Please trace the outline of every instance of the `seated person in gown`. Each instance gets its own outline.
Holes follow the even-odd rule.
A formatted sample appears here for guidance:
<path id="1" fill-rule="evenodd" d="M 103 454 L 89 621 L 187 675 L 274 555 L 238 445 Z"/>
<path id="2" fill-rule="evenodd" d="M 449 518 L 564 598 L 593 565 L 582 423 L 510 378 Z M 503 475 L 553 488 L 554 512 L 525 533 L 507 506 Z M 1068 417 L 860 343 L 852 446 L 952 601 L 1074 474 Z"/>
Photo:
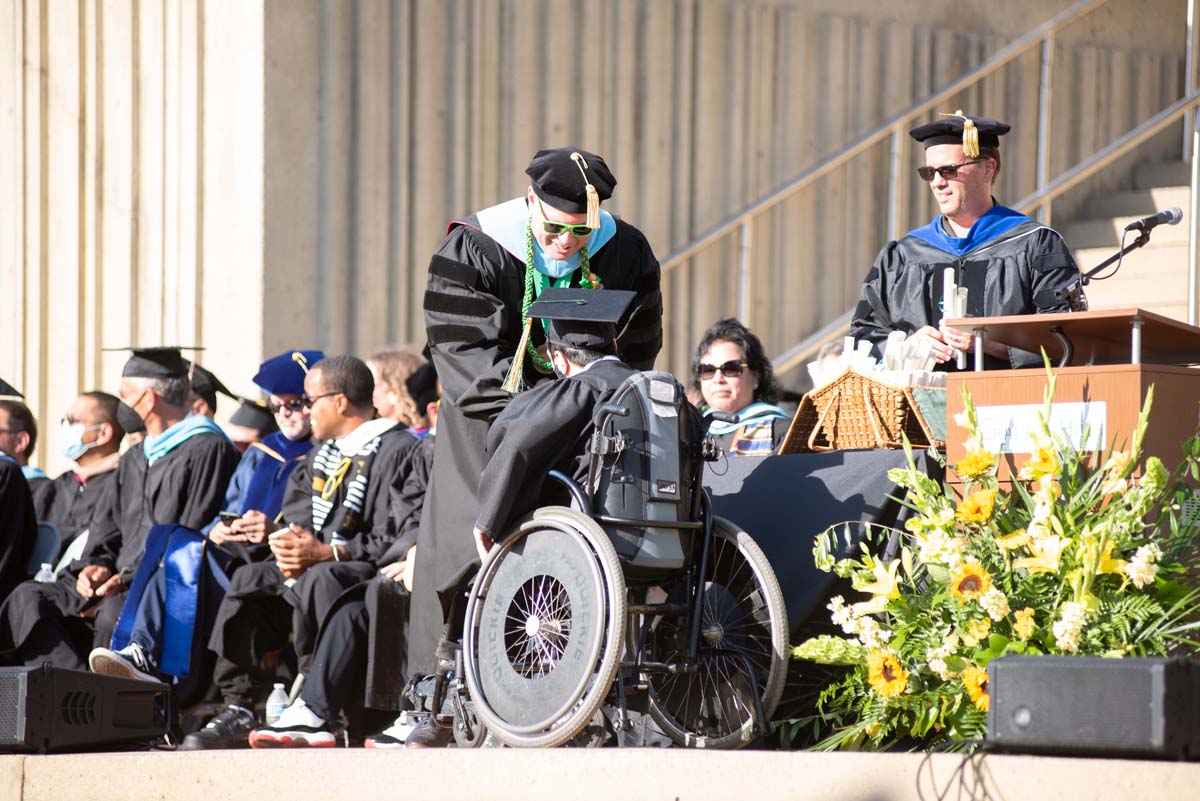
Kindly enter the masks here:
<path id="1" fill-rule="evenodd" d="M 8 421 L 0 420 L 0 532 L 4 532 L 5 544 L 0 551 L 0 600 L 6 598 L 13 589 L 28 577 L 27 565 L 37 540 L 37 522 L 32 493 L 18 460 L 9 453 L 17 439 L 9 429 Z M 0 398 L 19 399 L 22 394 L 0 378 Z"/>

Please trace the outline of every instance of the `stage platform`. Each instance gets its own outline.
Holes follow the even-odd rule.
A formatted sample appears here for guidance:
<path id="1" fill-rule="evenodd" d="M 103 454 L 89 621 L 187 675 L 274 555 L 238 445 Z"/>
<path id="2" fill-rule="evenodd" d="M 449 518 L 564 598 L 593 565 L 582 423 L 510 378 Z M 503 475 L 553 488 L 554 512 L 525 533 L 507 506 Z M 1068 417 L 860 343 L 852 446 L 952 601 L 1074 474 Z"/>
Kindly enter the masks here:
<path id="1" fill-rule="evenodd" d="M 0 757 L 0 799 L 7 801 L 56 801 L 84 798 L 106 801 L 355 801 L 587 801 L 604 799 L 666 801 L 821 799 L 825 801 L 912 801 L 940 798 L 1005 801 L 1114 799 L 1155 801 L 1193 797 L 1200 782 L 1200 763 L 1080 759 L 998 755 L 978 757 L 965 767 L 961 791 L 957 771 L 965 766 L 961 756 L 940 754 L 923 765 L 923 755 L 784 752 L 714 752 L 654 749 L 421 751 L 380 751 L 331 749 L 316 751 L 231 751 L 196 753 L 140 753 Z"/>

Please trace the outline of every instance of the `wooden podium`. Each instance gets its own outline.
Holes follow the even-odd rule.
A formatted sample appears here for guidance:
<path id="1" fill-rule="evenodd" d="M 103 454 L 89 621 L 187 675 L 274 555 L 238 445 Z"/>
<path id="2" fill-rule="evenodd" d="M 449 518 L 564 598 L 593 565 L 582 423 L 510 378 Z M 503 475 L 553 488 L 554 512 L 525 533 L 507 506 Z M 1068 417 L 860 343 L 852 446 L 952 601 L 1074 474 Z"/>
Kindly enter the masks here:
<path id="1" fill-rule="evenodd" d="M 1200 328 L 1139 309 L 1125 309 L 1004 317 L 947 319 L 947 325 L 975 334 L 977 352 L 982 338 L 1036 353 L 1044 348 L 1056 366 L 1055 426 L 1070 433 L 1077 446 L 1086 451 L 1107 450 L 1114 439 L 1119 450 L 1128 448 L 1149 386 L 1155 386 L 1155 398 L 1143 447 L 1143 456 L 1159 456 L 1170 470 L 1182 459 L 1181 444 L 1195 432 L 1200 415 L 1200 370 L 1186 365 L 1200 362 Z M 947 459 L 952 465 L 964 456 L 964 431 L 953 422 L 953 416 L 963 410 L 962 389 L 967 387 L 980 414 L 986 446 L 1001 453 L 998 480 L 1008 482 L 1030 452 L 1026 433 L 1036 424 L 1047 382 L 1044 368 L 949 374 L 947 380 Z M 1083 425 L 1091 427 L 1091 437 L 1083 441 Z"/>

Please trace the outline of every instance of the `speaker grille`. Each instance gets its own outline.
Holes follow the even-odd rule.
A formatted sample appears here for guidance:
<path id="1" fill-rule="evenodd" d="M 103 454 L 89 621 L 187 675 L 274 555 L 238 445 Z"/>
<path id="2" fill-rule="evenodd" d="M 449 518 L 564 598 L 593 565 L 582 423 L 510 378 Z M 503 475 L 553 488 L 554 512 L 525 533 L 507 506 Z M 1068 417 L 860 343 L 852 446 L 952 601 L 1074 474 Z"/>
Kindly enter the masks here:
<path id="1" fill-rule="evenodd" d="M 25 738 L 25 716 L 26 674 L 22 672 L 0 672 L 0 745 L 15 745 L 23 743 Z"/>
<path id="2" fill-rule="evenodd" d="M 78 690 L 65 693 L 62 697 L 60 707 L 60 721 L 69 726 L 94 726 L 96 719 L 96 699 L 94 694 L 87 691 Z"/>

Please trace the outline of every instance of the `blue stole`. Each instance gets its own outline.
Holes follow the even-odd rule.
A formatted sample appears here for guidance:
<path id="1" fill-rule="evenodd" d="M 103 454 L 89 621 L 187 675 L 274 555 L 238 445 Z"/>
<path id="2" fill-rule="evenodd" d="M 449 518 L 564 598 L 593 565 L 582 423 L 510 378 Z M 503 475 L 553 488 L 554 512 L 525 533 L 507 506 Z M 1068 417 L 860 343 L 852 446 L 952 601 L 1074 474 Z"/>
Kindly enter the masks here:
<path id="1" fill-rule="evenodd" d="M 146 436 L 143 442 L 143 448 L 149 464 L 151 465 L 168 454 L 174 449 L 192 437 L 204 433 L 215 433 L 225 437 L 224 431 L 214 422 L 206 416 L 190 414 L 179 422 L 171 426 L 157 436 Z"/>
<path id="2" fill-rule="evenodd" d="M 204 595 L 214 587 L 205 580 L 206 574 L 223 595 L 228 586 L 228 578 L 211 550 L 205 547 L 208 541 L 200 532 L 178 524 L 158 524 L 151 527 L 147 535 L 144 553 L 136 571 L 112 636 L 111 648 L 118 650 L 129 644 L 140 604 L 149 581 L 159 569 L 166 570 L 163 627 L 158 667 L 161 672 L 178 677 L 188 676 L 190 660 L 198 615 L 212 615 L 215 610 L 204 600 Z"/>
<path id="3" fill-rule="evenodd" d="M 4 452 L 0 450 L 0 461 L 7 461 L 19 466 L 19 464 L 15 458 Z"/>
<path id="4" fill-rule="evenodd" d="M 912 231 L 907 235 L 921 240 L 956 257 L 960 257 L 1004 234 L 1021 224 L 1032 221 L 1029 217 L 1009 208 L 996 204 L 971 226 L 966 237 L 960 238 L 952 237 L 946 234 L 942 222 L 944 217 L 940 215 L 930 223 Z"/>
<path id="5" fill-rule="evenodd" d="M 265 456 L 256 467 L 244 491 L 240 510 L 243 514 L 251 509 L 261 511 L 269 520 L 273 520 L 279 515 L 288 477 L 292 471 L 312 448 L 311 437 L 298 441 L 289 440 L 282 432 L 275 432 L 262 441 L 251 445 L 264 452 Z"/>
<path id="6" fill-rule="evenodd" d="M 48 478 L 47 474 L 40 468 L 30 465 L 21 467 L 23 475 L 27 481 L 37 478 Z"/>
<path id="7" fill-rule="evenodd" d="M 788 419 L 788 415 L 780 408 L 764 402 L 755 402 L 738 412 L 738 422 L 728 423 L 714 420 L 709 427 L 708 433 L 714 436 L 723 436 L 753 423 L 774 419 Z"/>

